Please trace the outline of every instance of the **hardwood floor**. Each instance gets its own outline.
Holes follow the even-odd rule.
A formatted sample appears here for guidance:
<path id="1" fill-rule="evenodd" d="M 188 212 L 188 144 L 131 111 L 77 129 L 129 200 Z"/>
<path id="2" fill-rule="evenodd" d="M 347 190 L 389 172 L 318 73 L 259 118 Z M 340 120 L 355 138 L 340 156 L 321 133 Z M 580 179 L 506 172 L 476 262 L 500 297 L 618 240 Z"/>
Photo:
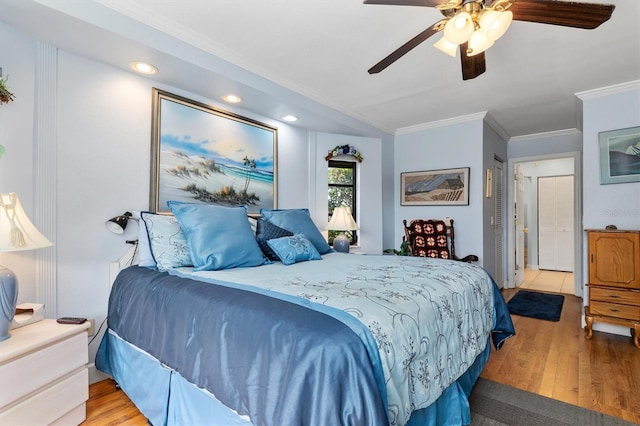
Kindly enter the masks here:
<path id="1" fill-rule="evenodd" d="M 595 332 L 592 340 L 586 341 L 581 326 L 582 300 L 574 296 L 566 295 L 560 322 L 550 322 L 512 315 L 517 335 L 508 340 L 500 351 L 493 351 L 481 376 L 494 381 L 600 412 L 632 422 L 640 424 L 640 350 L 636 349 L 630 337 Z M 138 411 L 121 390 L 116 390 L 114 382 L 109 380 L 90 385 L 90 398 L 87 405 L 87 419 L 82 425 L 147 425 L 147 421 Z M 506 300 L 518 291 L 514 289 L 502 290 Z"/>
<path id="2" fill-rule="evenodd" d="M 582 300 L 572 295 L 566 295 L 560 322 L 543 321 L 512 315 L 517 335 L 507 341 L 502 350 L 493 352 L 481 376 L 494 381 L 640 424 L 640 351 L 634 346 L 631 338 L 607 333 L 595 332 L 592 340 L 586 340 L 581 326 Z M 516 289 L 502 290 L 507 301 L 516 293 Z"/>

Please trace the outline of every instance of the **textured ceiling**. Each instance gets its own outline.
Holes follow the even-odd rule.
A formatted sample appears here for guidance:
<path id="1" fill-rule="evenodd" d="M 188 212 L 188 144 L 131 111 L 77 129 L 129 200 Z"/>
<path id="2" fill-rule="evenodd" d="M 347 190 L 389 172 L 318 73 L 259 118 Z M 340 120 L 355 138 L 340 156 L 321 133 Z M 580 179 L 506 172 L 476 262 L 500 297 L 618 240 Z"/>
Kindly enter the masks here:
<path id="1" fill-rule="evenodd" d="M 41 39 L 118 66 L 134 58 L 125 58 L 126 54 L 136 54 L 160 62 L 158 78 L 180 87 L 210 96 L 235 87 L 247 101 L 242 107 L 275 119 L 290 106 L 304 119 L 304 114 L 326 115 L 326 111 L 310 106 L 300 95 L 389 133 L 433 122 L 487 111 L 507 137 L 577 128 L 576 93 L 640 79 L 640 2 L 633 0 L 585 0 L 594 3 L 616 4 L 612 18 L 594 31 L 514 21 L 507 33 L 486 52 L 487 72 L 472 80 L 462 81 L 459 57 L 451 58 L 432 47 L 438 36 L 426 41 L 379 74 L 369 75 L 367 70 L 390 52 L 441 18 L 440 12 L 433 8 L 402 6 L 365 5 L 359 0 L 219 0 L 213 1 L 191 0 L 0 0 L 3 10 L 0 19 Z M 239 67 L 223 74 L 230 80 L 203 88 L 201 71 L 213 69 L 220 73 L 219 59 Z M 58 21 L 69 28 L 73 24 L 74 32 L 66 35 L 42 27 L 44 18 L 53 29 Z M 276 89 L 286 87 L 288 95 L 282 97 Z M 200 89 L 192 84 L 196 75 L 200 80 Z M 208 61 L 202 55 L 211 53 L 215 59 Z M 128 47 L 110 48 L 112 43 Z"/>

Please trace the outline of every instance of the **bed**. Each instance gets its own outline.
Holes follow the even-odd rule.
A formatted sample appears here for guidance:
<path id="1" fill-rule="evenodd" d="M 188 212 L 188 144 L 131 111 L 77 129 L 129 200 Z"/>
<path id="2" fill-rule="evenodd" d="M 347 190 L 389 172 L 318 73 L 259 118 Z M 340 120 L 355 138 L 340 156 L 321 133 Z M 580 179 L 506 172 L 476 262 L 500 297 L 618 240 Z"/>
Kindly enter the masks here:
<path id="1" fill-rule="evenodd" d="M 142 214 L 154 261 L 150 265 L 132 266 L 121 271 L 113 285 L 108 308 L 108 327 L 96 356 L 96 367 L 112 376 L 153 425 L 430 425 L 470 423 L 468 395 L 488 359 L 492 344 L 498 349 L 514 332 L 506 305 L 492 278 L 479 266 L 456 261 L 383 255 L 359 255 L 332 252 L 304 209 L 264 211 L 254 232 L 240 210 L 230 215 L 226 208 L 181 203 L 171 206 L 175 217 Z"/>

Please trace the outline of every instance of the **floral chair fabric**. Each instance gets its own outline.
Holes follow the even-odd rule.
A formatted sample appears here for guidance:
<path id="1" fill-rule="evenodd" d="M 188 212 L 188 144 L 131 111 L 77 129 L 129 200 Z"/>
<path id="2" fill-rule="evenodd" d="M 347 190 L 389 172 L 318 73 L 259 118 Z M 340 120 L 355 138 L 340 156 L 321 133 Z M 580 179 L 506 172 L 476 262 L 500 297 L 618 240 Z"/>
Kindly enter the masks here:
<path id="1" fill-rule="evenodd" d="M 469 255 L 462 258 L 458 258 L 455 253 L 453 219 L 448 226 L 443 220 L 435 219 L 414 219 L 407 226 L 407 221 L 403 220 L 405 235 L 404 241 L 408 242 L 410 255 L 418 257 L 426 257 L 446 259 L 451 259 L 466 262 L 473 262 L 478 261 L 477 255 Z"/>

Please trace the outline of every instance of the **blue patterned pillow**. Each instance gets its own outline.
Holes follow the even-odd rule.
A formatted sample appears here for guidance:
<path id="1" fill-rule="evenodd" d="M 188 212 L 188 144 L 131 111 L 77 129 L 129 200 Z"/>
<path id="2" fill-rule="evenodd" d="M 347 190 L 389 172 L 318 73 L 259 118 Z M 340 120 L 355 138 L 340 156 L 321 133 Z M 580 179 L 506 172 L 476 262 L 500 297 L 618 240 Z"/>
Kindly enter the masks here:
<path id="1" fill-rule="evenodd" d="M 295 234 L 304 234 L 312 243 L 320 254 L 325 254 L 332 251 L 324 237 L 311 219 L 308 209 L 269 210 L 265 209 L 261 209 L 260 213 L 264 219 L 279 227 L 287 230 Z"/>
<path id="2" fill-rule="evenodd" d="M 175 217 L 168 215 L 163 215 L 146 212 L 141 212 L 140 215 L 146 229 L 151 253 L 158 269 L 162 271 L 173 268 L 188 266 L 192 266 L 192 263 L 186 238 L 180 227 L 178 222 Z"/>
<path id="3" fill-rule="evenodd" d="M 299 262 L 311 260 L 322 260 L 321 256 L 312 243 L 302 234 L 296 234 L 294 235 L 268 240 L 267 243 L 273 250 L 280 259 L 284 265 L 290 265 Z"/>
<path id="4" fill-rule="evenodd" d="M 247 211 L 245 206 L 233 207 L 226 207 L 214 205 L 197 203 L 185 203 L 174 201 L 168 201 L 167 205 L 176 217 L 186 237 L 195 271 L 230 269 L 228 268 L 258 266 L 270 261 L 265 258 L 256 241 L 255 236 L 247 219 Z"/>
<path id="5" fill-rule="evenodd" d="M 281 259 L 273 252 L 271 247 L 267 244 L 269 240 L 294 235 L 291 232 L 281 228 L 263 219 L 258 219 L 256 230 L 256 240 L 265 256 L 271 260 L 278 261 Z"/>

